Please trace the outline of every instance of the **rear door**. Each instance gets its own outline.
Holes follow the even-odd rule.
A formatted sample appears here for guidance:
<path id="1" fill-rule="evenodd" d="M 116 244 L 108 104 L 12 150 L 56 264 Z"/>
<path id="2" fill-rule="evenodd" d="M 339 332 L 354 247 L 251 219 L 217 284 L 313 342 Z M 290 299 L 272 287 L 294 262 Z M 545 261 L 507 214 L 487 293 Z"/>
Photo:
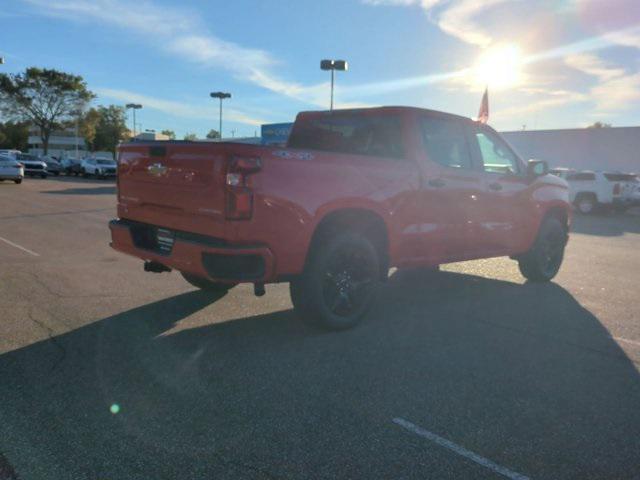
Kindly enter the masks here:
<path id="1" fill-rule="evenodd" d="M 485 125 L 475 124 L 471 130 L 470 142 L 472 146 L 473 154 L 481 166 L 482 193 L 478 203 L 479 207 L 474 241 L 484 255 L 501 255 L 517 252 L 527 241 L 525 223 L 530 216 L 531 200 L 525 164 L 502 138 L 491 128 Z"/>
<path id="2" fill-rule="evenodd" d="M 474 231 L 479 212 L 477 203 L 482 192 L 482 185 L 478 169 L 474 163 L 467 135 L 468 124 L 464 121 L 450 116 L 422 115 L 418 120 L 419 135 L 423 146 L 423 157 L 420 162 L 423 172 L 420 199 L 421 204 L 419 230 L 421 234 L 424 257 L 435 263 L 473 258 L 477 247 L 474 241 Z"/>

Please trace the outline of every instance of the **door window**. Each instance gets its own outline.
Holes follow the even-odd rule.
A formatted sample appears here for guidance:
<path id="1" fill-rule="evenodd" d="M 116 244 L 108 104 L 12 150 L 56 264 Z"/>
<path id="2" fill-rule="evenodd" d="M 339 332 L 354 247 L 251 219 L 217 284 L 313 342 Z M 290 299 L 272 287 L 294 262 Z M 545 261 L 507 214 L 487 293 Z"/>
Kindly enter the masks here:
<path id="1" fill-rule="evenodd" d="M 488 130 L 481 130 L 476 132 L 476 139 L 483 163 L 484 172 L 506 174 L 516 174 L 520 173 L 520 169 L 519 160 L 506 143 L 495 134 Z"/>
<path id="2" fill-rule="evenodd" d="M 433 117 L 426 117 L 421 120 L 422 135 L 425 149 L 429 159 L 444 166 L 459 169 L 472 169 L 472 162 L 468 144 L 466 138 L 463 124 L 455 121 Z"/>

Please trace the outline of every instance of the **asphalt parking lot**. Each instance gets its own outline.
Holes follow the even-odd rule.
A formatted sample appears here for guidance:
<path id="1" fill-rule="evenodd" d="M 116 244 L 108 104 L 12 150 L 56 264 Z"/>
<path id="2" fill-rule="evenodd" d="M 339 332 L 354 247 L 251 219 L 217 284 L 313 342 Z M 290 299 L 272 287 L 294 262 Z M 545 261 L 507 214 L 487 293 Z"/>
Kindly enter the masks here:
<path id="1" fill-rule="evenodd" d="M 322 478 L 493 479 L 640 479 L 640 215 L 576 216 L 564 266 L 555 282 L 546 285 L 526 284 L 511 260 L 495 259 L 445 266 L 441 273 L 396 272 L 382 291 L 366 322 L 352 331 L 325 334 L 304 326 L 294 318 L 286 285 L 267 286 L 267 296 L 257 299 L 249 286 L 239 286 L 220 298 L 195 290 L 177 274 L 144 274 L 141 262 L 110 250 L 107 223 L 115 215 L 115 183 L 61 177 L 25 180 L 22 185 L 0 184 L 0 479 L 307 479 Z"/>

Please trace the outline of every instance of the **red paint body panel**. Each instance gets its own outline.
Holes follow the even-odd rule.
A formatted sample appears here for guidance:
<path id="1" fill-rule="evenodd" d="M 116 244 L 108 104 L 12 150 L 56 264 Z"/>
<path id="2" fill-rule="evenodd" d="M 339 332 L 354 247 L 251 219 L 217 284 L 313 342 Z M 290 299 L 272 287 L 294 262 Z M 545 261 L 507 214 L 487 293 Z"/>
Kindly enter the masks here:
<path id="1" fill-rule="evenodd" d="M 390 266 L 433 265 L 462 260 L 523 253 L 531 247 L 542 219 L 551 208 L 561 208 L 569 217 L 568 189 L 565 181 L 549 175 L 532 180 L 524 176 L 487 174 L 479 169 L 458 171 L 439 165 L 428 158 L 419 135 L 418 120 L 423 115 L 446 116 L 472 126 L 470 119 L 403 106 L 350 111 L 365 115 L 375 114 L 394 115 L 401 117 L 405 158 L 401 160 L 323 151 L 210 142 L 161 142 L 124 144 L 119 150 L 118 195 L 118 218 L 212 238 L 226 243 L 223 249 L 177 239 L 169 256 L 137 247 L 126 227 L 112 224 L 112 246 L 119 251 L 147 260 L 153 260 L 178 270 L 225 281 L 206 271 L 202 264 L 202 254 L 209 252 L 232 255 L 250 252 L 264 258 L 265 270 L 259 281 L 270 282 L 301 273 L 315 229 L 326 215 L 344 209 L 360 209 L 372 212 L 382 219 L 387 229 Z M 245 177 L 245 187 L 253 194 L 253 211 L 249 220 L 229 220 L 225 218 L 227 203 L 226 177 L 230 162 L 236 157 L 261 159 L 261 170 Z M 298 115 L 297 123 L 327 112 L 309 112 Z M 499 192 L 490 191 L 487 184 L 497 182 L 503 187 Z M 434 180 L 444 183 L 443 187 L 431 187 Z"/>

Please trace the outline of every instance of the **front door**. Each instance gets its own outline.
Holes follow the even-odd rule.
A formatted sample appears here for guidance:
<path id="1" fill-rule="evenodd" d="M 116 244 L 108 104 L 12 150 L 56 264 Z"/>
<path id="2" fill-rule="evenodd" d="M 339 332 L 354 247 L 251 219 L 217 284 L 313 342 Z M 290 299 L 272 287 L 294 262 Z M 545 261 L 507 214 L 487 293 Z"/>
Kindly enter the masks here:
<path id="1" fill-rule="evenodd" d="M 504 255 L 515 253 L 526 243 L 526 233 L 524 228 L 531 206 L 529 182 L 526 173 L 525 165 L 504 140 L 490 127 L 478 124 L 473 128 L 471 137 L 472 153 L 482 167 L 481 175 L 483 188 L 479 203 L 482 214 L 476 227 L 478 247 L 486 254 Z"/>
<path id="2" fill-rule="evenodd" d="M 467 134 L 468 125 L 465 121 L 449 117 L 433 115 L 425 115 L 419 119 L 419 128 L 424 154 L 420 162 L 422 173 L 422 182 L 420 195 L 421 211 L 419 226 L 423 256 L 430 264 L 442 263 L 475 257 L 476 248 L 473 231 L 477 213 L 477 202 L 483 190 L 480 173 L 473 160 Z"/>

